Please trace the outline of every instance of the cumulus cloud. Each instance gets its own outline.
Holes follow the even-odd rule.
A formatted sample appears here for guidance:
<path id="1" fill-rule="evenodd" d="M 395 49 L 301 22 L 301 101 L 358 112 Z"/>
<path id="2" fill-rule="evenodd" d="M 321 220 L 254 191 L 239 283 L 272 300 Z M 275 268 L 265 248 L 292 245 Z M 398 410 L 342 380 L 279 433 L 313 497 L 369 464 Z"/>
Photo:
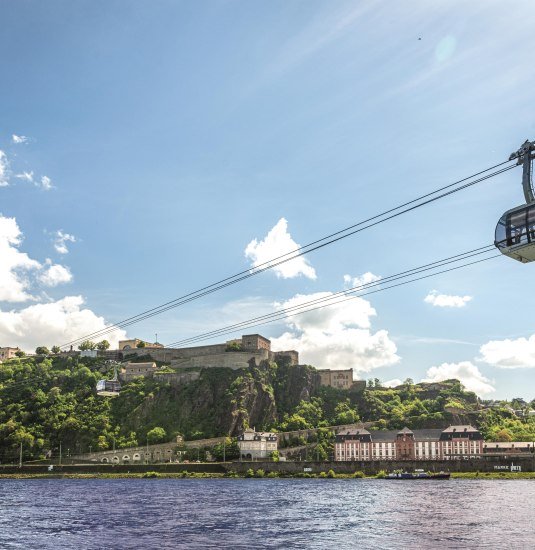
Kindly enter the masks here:
<path id="1" fill-rule="evenodd" d="M 518 368 L 535 368 L 535 334 L 527 338 L 509 339 L 489 341 L 480 348 L 481 360 L 485 362 L 501 368 L 511 369 Z"/>
<path id="2" fill-rule="evenodd" d="M 437 290 L 432 290 L 424 299 L 425 302 L 437 307 L 447 307 L 458 308 L 465 307 L 468 302 L 472 300 L 472 296 L 459 296 L 453 295 L 439 294 Z"/>
<path id="3" fill-rule="evenodd" d="M 16 178 L 21 179 L 30 183 L 34 183 L 34 172 L 32 171 L 29 172 L 25 171 L 23 172 L 15 175 Z"/>
<path id="4" fill-rule="evenodd" d="M 359 287 L 373 283 L 380 280 L 381 276 L 376 275 L 370 272 L 367 272 L 360 276 L 353 277 L 347 274 L 343 276 L 344 282 L 344 287 L 347 289 L 357 287 Z"/>
<path id="5" fill-rule="evenodd" d="M 68 242 L 75 243 L 76 239 L 72 234 L 65 233 L 61 230 L 57 230 L 54 234 L 54 247 L 57 252 L 61 254 L 67 254 L 69 251 L 67 245 Z"/>
<path id="6" fill-rule="evenodd" d="M 426 373 L 427 377 L 422 380 L 424 382 L 437 382 L 449 379 L 458 379 L 465 386 L 467 390 L 472 391 L 479 395 L 485 395 L 496 391 L 492 385 L 490 380 L 481 373 L 477 366 L 469 361 L 464 361 L 457 363 L 444 363 L 438 366 L 434 366 L 428 369 Z"/>
<path id="7" fill-rule="evenodd" d="M 40 185 L 37 186 L 39 186 L 43 189 L 47 191 L 52 189 L 53 187 L 51 179 L 47 176 L 42 176 L 40 180 Z"/>
<path id="8" fill-rule="evenodd" d="M 50 287 L 72 281 L 72 274 L 67 267 L 57 264 L 53 264 L 51 260 L 47 259 L 44 265 L 20 250 L 23 235 L 15 219 L 0 215 L 0 301 L 15 302 L 21 302 L 37 299 L 31 292 L 32 286 L 39 284 Z"/>
<path id="9" fill-rule="evenodd" d="M 50 287 L 54 287 L 60 284 L 67 283 L 71 281 L 73 277 L 71 272 L 67 267 L 57 264 L 53 264 L 47 259 L 47 267 L 40 273 L 39 277 L 39 281 L 46 286 Z"/>
<path id="10" fill-rule="evenodd" d="M 10 218 L 0 215 L 0 301 L 17 302 L 22 302 L 35 298 L 28 292 L 31 285 L 29 274 L 32 270 L 36 270 L 41 268 L 41 264 L 37 261 L 30 258 L 27 254 L 20 251 L 19 247 L 22 241 L 22 233 L 16 222 L 15 218 Z"/>
<path id="11" fill-rule="evenodd" d="M 353 368 L 356 373 L 366 373 L 375 368 L 394 364 L 399 361 L 396 346 L 384 329 L 372 333 L 370 318 L 377 314 L 369 302 L 361 298 L 356 298 L 329 307 L 307 312 L 297 316 L 286 318 L 287 332 L 276 338 L 271 338 L 273 349 L 284 350 L 294 349 L 300 351 L 300 361 L 322 368 Z M 314 299 L 326 297 L 333 293 L 323 292 L 309 295 L 298 295 L 281 304 L 277 304 L 278 309 L 287 309 Z"/>
<path id="12" fill-rule="evenodd" d="M 102 317 L 98 316 L 91 310 L 83 307 L 84 301 L 81 296 L 68 296 L 64 298 L 51 303 L 41 304 L 35 304 L 18 311 L 0 311 L 0 341 L 9 345 L 18 346 L 27 351 L 33 351 L 38 345 L 59 345 L 105 328 L 107 325 Z M 117 344 L 118 340 L 126 338 L 126 333 L 120 329 L 104 336 L 114 348 Z"/>
<path id="13" fill-rule="evenodd" d="M 67 296 L 58 300 L 48 298 L 51 302 L 28 305 L 19 310 L 4 310 L 0 308 L 0 341 L 2 345 L 18 346 L 27 351 L 32 351 L 39 345 L 54 345 L 66 342 L 107 327 L 105 320 L 89 309 L 83 307 L 84 301 L 81 296 Z M 22 233 L 15 219 L 0 215 L 0 302 L 23 302 L 37 299 L 30 293 L 34 286 L 54 287 L 72 280 L 72 275 L 68 267 L 53 263 L 49 258 L 43 264 L 31 258 L 19 249 L 22 243 Z M 121 330 L 105 337 L 114 345 L 127 334 Z M 67 234 L 69 241 L 75 238 Z"/>
<path id="14" fill-rule="evenodd" d="M 15 144 L 22 144 L 28 142 L 28 138 L 25 136 L 13 134 L 12 137 L 12 142 Z"/>
<path id="15" fill-rule="evenodd" d="M 288 221 L 282 217 L 273 228 L 268 233 L 264 239 L 260 241 L 253 239 L 247 246 L 245 250 L 245 257 L 251 261 L 253 267 L 256 267 L 282 255 L 295 250 L 301 247 L 292 238 L 288 230 Z M 302 275 L 311 279 L 316 279 L 316 274 L 314 269 L 309 263 L 305 257 L 301 256 L 281 264 L 272 268 L 278 277 L 287 278 L 293 278 Z"/>
<path id="16" fill-rule="evenodd" d="M 8 171 L 9 165 L 7 157 L 4 151 L 0 150 L 0 187 L 4 187 L 9 185 L 8 176 Z"/>

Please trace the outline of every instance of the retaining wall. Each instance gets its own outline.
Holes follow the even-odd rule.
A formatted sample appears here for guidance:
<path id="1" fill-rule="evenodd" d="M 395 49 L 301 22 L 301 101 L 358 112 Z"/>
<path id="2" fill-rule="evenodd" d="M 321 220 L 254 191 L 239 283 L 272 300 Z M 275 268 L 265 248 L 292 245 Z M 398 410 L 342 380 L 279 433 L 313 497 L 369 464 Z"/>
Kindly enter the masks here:
<path id="1" fill-rule="evenodd" d="M 261 461 L 224 463 L 223 467 L 227 470 L 233 470 L 243 475 L 250 467 L 254 470 L 262 469 L 267 473 L 272 471 L 292 474 L 304 472 L 307 467 L 309 473 L 315 473 L 326 472 L 331 469 L 336 473 L 352 474 L 356 471 L 361 471 L 368 475 L 373 475 L 382 470 L 389 472 L 399 469 L 411 471 L 415 469 L 422 469 L 426 471 L 471 472 L 486 472 L 509 471 L 511 464 L 520 466 L 522 472 L 535 472 L 535 461 L 532 457 L 496 458 L 488 459 L 432 461 L 363 461 L 340 462 L 328 461 L 323 462 L 309 461 L 285 462 Z"/>

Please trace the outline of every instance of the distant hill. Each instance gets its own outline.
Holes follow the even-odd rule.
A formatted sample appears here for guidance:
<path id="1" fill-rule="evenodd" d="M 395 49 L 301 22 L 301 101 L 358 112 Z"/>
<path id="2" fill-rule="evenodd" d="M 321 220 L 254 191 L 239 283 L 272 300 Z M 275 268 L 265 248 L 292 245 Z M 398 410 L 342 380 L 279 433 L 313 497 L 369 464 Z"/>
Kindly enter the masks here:
<path id="1" fill-rule="evenodd" d="M 114 443 L 117 448 L 172 439 L 178 434 L 191 439 L 239 434 L 247 425 L 257 429 L 287 431 L 353 423 L 359 421 L 374 421 L 377 429 L 444 427 L 452 423 L 470 423 L 480 426 L 487 437 L 495 439 L 511 437 L 531 440 L 535 435 L 535 420 L 531 418 L 519 419 L 505 407 L 483 410 L 479 399 L 474 393 L 465 391 L 458 380 L 449 380 L 438 383 L 403 384 L 395 388 L 384 388 L 375 382 L 365 389 L 340 390 L 321 386 L 319 374 L 313 366 L 267 363 L 238 370 L 223 368 L 198 369 L 198 378 L 189 381 L 169 375 L 169 369 L 160 370 L 162 376 L 136 379 L 124 385 L 119 398 L 100 398 L 95 393 L 96 380 L 110 375 L 109 368 L 99 359 L 54 356 L 46 359 L 33 357 L 10 360 L 0 365 L 0 462 L 12 461 L 18 455 L 21 442 L 25 459 L 42 457 L 48 451 L 56 453 L 61 441 L 64 454 L 110 449 Z"/>

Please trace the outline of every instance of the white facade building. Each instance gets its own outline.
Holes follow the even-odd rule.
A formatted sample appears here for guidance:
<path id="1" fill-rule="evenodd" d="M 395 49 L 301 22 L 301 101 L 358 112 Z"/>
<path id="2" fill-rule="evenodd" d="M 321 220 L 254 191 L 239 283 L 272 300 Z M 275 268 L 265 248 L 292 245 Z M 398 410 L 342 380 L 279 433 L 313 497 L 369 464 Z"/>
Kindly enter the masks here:
<path id="1" fill-rule="evenodd" d="M 239 435 L 237 438 L 240 455 L 241 460 L 249 460 L 266 459 L 270 458 L 271 453 L 278 450 L 278 441 L 277 434 L 269 432 L 257 432 L 253 429 L 246 429 L 243 434 Z"/>

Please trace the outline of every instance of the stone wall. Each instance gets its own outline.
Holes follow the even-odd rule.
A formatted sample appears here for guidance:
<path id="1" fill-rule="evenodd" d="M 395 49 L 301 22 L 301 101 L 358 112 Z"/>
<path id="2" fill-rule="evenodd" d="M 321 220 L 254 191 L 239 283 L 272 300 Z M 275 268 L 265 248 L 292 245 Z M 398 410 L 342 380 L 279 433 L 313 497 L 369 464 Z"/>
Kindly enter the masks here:
<path id="1" fill-rule="evenodd" d="M 182 459 L 183 449 L 203 449 L 223 442 L 224 437 L 204 439 L 178 442 L 174 441 L 158 444 L 141 446 L 96 452 L 81 454 L 70 457 L 70 461 L 80 461 L 95 462 L 111 464 L 124 464 L 174 462 Z M 201 453 L 200 458 L 204 458 Z"/>
<path id="2" fill-rule="evenodd" d="M 243 462 L 235 462 L 222 464 L 226 470 L 233 470 L 243 475 L 250 467 L 254 470 L 262 469 L 267 473 L 272 471 L 292 474 L 305 472 L 317 474 L 321 472 L 327 472 L 332 469 L 336 473 L 352 474 L 356 471 L 361 471 L 368 475 L 374 475 L 383 470 L 387 472 L 400 469 L 406 471 L 412 471 L 416 469 L 422 469 L 426 471 L 438 472 L 442 471 L 449 472 L 491 472 L 510 471 L 511 464 L 521 467 L 521 472 L 535 472 L 535 460 L 530 457 L 517 457 L 513 459 L 501 457 L 494 460 L 489 460 L 485 458 L 466 460 L 425 461 L 367 461 L 337 462 L 331 461 L 317 462 L 313 461 L 281 462 L 265 461 Z"/>

